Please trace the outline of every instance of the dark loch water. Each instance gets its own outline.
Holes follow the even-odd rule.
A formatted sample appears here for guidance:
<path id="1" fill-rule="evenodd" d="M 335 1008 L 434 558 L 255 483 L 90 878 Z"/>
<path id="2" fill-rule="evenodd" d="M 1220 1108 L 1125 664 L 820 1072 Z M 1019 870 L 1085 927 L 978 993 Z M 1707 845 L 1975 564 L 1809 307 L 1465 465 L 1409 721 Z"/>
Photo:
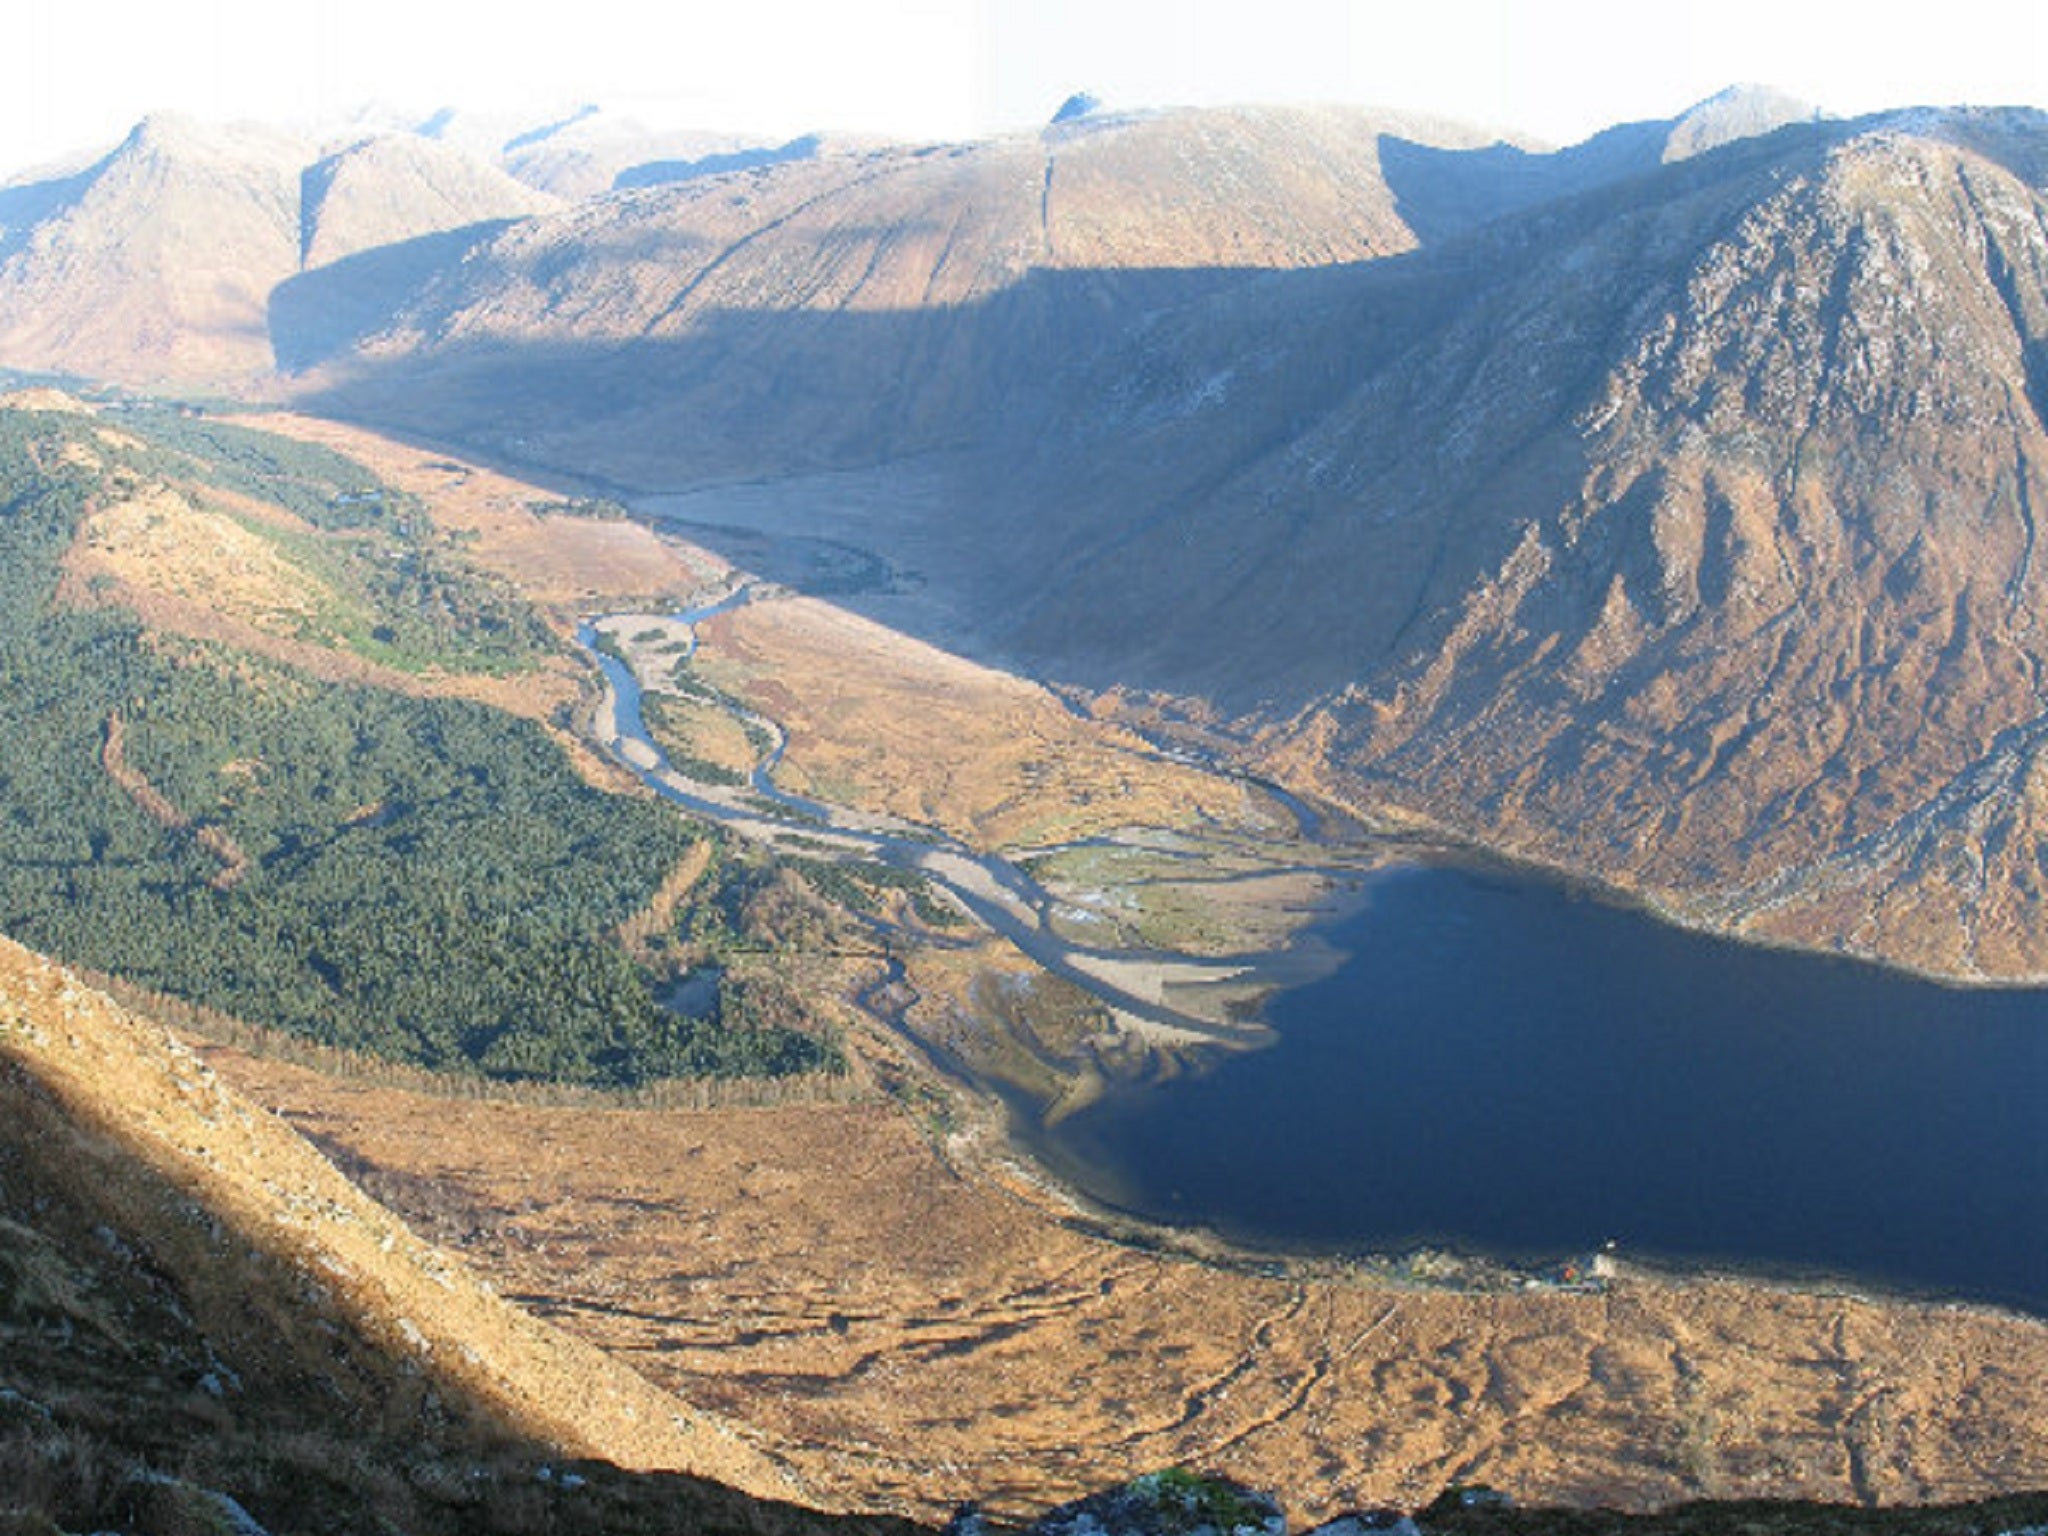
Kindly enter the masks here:
<path id="1" fill-rule="evenodd" d="M 1365 909 L 1328 934 L 1352 958 L 1330 978 L 1277 997 L 1269 1012 L 1280 1043 L 1166 1084 L 1128 1087 L 1049 1132 L 1044 1152 L 1062 1174 L 1104 1203 L 1170 1223 L 1207 1225 L 1244 1244 L 1292 1250 L 1394 1252 L 1424 1244 L 1532 1263 L 1585 1252 L 1612 1238 L 1625 1256 L 1728 1266 L 1998 1303 L 2048 1315 L 2048 992 L 1964 992 L 1871 967 L 1709 940 L 1533 879 L 1424 864 L 1372 876 Z"/>

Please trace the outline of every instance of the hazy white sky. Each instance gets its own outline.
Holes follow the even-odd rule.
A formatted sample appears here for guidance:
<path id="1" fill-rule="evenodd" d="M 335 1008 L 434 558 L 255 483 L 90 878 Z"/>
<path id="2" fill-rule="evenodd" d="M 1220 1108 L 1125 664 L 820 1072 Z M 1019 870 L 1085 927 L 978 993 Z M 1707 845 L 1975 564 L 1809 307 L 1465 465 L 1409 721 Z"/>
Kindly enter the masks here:
<path id="1" fill-rule="evenodd" d="M 376 98 L 428 110 L 450 103 L 484 109 L 599 99 L 659 124 L 789 135 L 818 126 L 942 138 L 1041 123 L 1068 93 L 1085 88 L 1118 107 L 1230 101 L 1327 100 L 1425 108 L 1569 142 L 1617 120 L 1668 116 L 1729 82 L 1767 81 L 1843 114 L 1889 105 L 1963 101 L 2048 106 L 2048 21 L 2042 0 L 1279 0 L 470 0 L 5 0 L 0 27 L 11 67 L 0 101 L 0 170 L 112 140 L 145 111 L 166 106 L 217 119 L 328 116 Z"/>

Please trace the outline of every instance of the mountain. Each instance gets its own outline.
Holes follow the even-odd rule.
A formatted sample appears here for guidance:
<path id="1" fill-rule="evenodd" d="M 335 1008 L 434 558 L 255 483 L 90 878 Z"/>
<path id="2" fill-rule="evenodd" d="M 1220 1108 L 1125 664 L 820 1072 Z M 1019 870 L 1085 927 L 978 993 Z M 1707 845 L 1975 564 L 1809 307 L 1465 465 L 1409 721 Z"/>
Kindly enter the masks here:
<path id="1" fill-rule="evenodd" d="M 989 421 L 1130 320 L 1257 271 L 1369 260 L 1413 247 L 1387 146 L 1478 149 L 1487 136 L 1452 125 L 1333 109 L 1238 109 L 1093 116 L 1036 133 L 976 143 L 831 153 L 584 202 L 555 217 L 516 224 L 431 279 L 322 379 L 334 410 L 405 415 L 415 427 L 595 468 L 622 480 L 698 479 L 901 457 L 982 439 Z"/>
<path id="2" fill-rule="evenodd" d="M 530 188 L 473 156 L 417 135 L 385 134 L 362 139 L 318 160 L 302 173 L 300 264 L 311 269 L 368 250 L 493 220 L 505 220 L 547 212 L 559 205 L 556 198 Z"/>
<path id="3" fill-rule="evenodd" d="M 774 147 L 755 137 L 720 131 L 651 128 L 632 117 L 595 102 L 513 111 L 480 112 L 447 106 L 426 115 L 389 105 L 368 105 L 334 131 L 335 138 L 360 138 L 366 133 L 410 137 L 450 147 L 469 159 L 492 165 L 524 184 L 551 197 L 574 201 L 612 190 L 622 176 L 645 167 L 771 153 Z"/>
<path id="4" fill-rule="evenodd" d="M 1768 86 L 1749 84 L 1732 86 L 1694 105 L 1670 123 L 1661 158 L 1668 162 L 1690 158 L 1734 142 L 1766 134 L 1790 125 L 1821 120 L 1824 114 L 1812 104 Z"/>
<path id="5" fill-rule="evenodd" d="M 1554 153 L 1451 126 L 1335 109 L 1102 112 L 986 143 L 833 150 L 592 198 L 556 212 L 378 244 L 278 282 L 267 300 L 273 345 L 319 407 L 637 491 L 758 481 L 778 486 L 777 529 L 866 547 L 903 572 L 948 640 L 1086 688 L 1156 691 L 1226 730 L 1230 749 L 1346 802 L 1610 883 L 1700 922 L 1984 978 L 2048 975 L 2030 786 L 2041 710 L 2034 522 L 2048 386 L 2042 226 L 2048 131 L 2033 112 L 1916 111 L 1834 123 L 1777 94 L 1740 87 L 1668 120 L 1623 126 Z M 79 241 L 153 135 L 77 180 L 9 190 L 7 279 Z M 70 260 L 41 313 L 79 313 L 98 267 Z M 870 475 L 821 498 L 803 475 Z M 578 119 L 531 130 L 534 145 L 577 133 Z M 49 366 L 59 347 L 0 354 Z"/>
<path id="6" fill-rule="evenodd" d="M 400 253 L 397 266 L 380 268 L 379 296 L 395 281 L 417 281 L 422 247 L 440 261 L 452 247 L 428 238 L 463 226 L 543 212 L 557 202 L 458 150 L 414 135 L 378 134 L 324 155 L 310 140 L 259 127 L 216 127 L 173 116 L 146 118 L 113 152 L 72 174 L 0 188 L 0 356 L 10 365 L 125 383 L 261 391 L 274 370 L 270 309 L 277 290 L 304 268 L 331 264 L 371 248 Z"/>
<path id="7" fill-rule="evenodd" d="M 1597 877 L 1719 926 L 1847 948 L 1959 976 L 2048 974 L 2032 768 L 2040 735 L 2043 590 L 2033 551 L 2045 469 L 2043 339 L 2048 333 L 2048 121 L 2016 112 L 1912 114 L 1790 130 L 1492 226 L 1428 259 L 1263 288 L 1193 309 L 1104 360 L 1041 436 L 1050 466 L 1029 500 L 1059 512 L 1019 561 L 1043 573 L 1013 613 L 1013 644 L 1055 666 L 1229 700 L 1273 723 L 1275 759 L 1358 805 L 1417 815 L 1484 844 Z"/>
<path id="8" fill-rule="evenodd" d="M 2042 718 L 2034 509 L 2042 493 L 2048 130 L 2033 112 L 1906 112 L 1835 124 L 1784 101 L 1737 92 L 1674 119 L 1545 158 L 1479 144 L 1441 149 L 1337 117 L 1244 113 L 1089 119 L 1036 140 L 798 165 L 599 203 L 512 229 L 420 295 L 331 402 L 521 456 L 653 487 L 946 455 L 932 514 L 804 523 L 916 566 L 972 625 L 970 642 L 1072 683 L 1162 690 L 1235 719 L 1238 748 L 1335 797 L 1623 888 L 1700 922 L 1977 977 L 2048 975 L 2030 769 Z"/>
<path id="9" fill-rule="evenodd" d="M 247 382 L 271 366 L 265 312 L 269 291 L 299 266 L 299 170 L 312 155 L 301 141 L 267 129 L 214 127 L 161 115 L 143 121 L 113 153 L 72 177 L 0 190 L 0 354 L 9 364 L 128 381 Z"/>
<path id="10" fill-rule="evenodd" d="M 799 158 L 794 146 L 769 144 L 749 136 L 707 131 L 650 129 L 633 120 L 593 107 L 560 124 L 508 140 L 498 151 L 498 164 L 522 182 L 566 200 L 578 201 L 626 186 L 680 179 L 683 168 L 733 169 L 778 158 Z M 815 146 L 819 141 L 813 135 L 794 144 Z"/>

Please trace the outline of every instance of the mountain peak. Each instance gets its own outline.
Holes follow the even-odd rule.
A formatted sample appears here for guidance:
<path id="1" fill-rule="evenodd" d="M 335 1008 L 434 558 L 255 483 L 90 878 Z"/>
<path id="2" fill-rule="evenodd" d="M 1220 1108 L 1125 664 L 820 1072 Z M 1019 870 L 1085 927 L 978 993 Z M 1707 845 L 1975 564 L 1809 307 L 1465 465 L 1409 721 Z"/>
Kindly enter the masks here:
<path id="1" fill-rule="evenodd" d="M 171 110 L 158 110 L 146 114 L 136 122 L 124 142 L 124 146 L 143 147 L 181 143 L 200 133 L 202 128 L 196 119 L 184 113 Z"/>
<path id="2" fill-rule="evenodd" d="M 1668 163 L 1687 159 L 1732 142 L 1765 134 L 1794 123 L 1816 120 L 1823 115 L 1815 105 L 1768 85 L 1742 83 L 1729 86 L 1691 106 L 1673 121 L 1662 158 Z"/>
<path id="3" fill-rule="evenodd" d="M 1083 91 L 1069 95 L 1049 120 L 1052 125 L 1058 125 L 1078 120 L 1098 112 L 1102 105 L 1101 99 L 1089 92 Z"/>

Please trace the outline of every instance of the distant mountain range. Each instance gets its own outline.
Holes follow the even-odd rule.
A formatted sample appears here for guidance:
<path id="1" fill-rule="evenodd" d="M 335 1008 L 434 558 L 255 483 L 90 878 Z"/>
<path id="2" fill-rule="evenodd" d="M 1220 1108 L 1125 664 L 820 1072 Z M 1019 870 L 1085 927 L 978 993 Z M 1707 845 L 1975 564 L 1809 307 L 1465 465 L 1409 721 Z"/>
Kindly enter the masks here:
<path id="1" fill-rule="evenodd" d="M 154 120 L 76 175 L 0 189 L 0 363 L 134 383 L 251 390 L 640 493 L 769 481 L 783 525 L 862 544 L 894 562 L 953 641 L 1114 698 L 1159 726 L 1195 720 L 1231 753 L 1375 816 L 1414 822 L 1635 891 L 1691 921 L 1982 978 L 2048 976 L 2039 753 L 2047 735 L 2036 511 L 2048 494 L 2048 119 L 2033 111 L 1915 110 L 1835 122 L 1775 93 L 1746 89 L 1555 152 L 1446 123 L 1332 108 L 1090 112 L 1033 133 L 952 146 L 636 142 L 577 116 L 533 130 L 460 132 L 456 119 L 334 145 Z"/>

